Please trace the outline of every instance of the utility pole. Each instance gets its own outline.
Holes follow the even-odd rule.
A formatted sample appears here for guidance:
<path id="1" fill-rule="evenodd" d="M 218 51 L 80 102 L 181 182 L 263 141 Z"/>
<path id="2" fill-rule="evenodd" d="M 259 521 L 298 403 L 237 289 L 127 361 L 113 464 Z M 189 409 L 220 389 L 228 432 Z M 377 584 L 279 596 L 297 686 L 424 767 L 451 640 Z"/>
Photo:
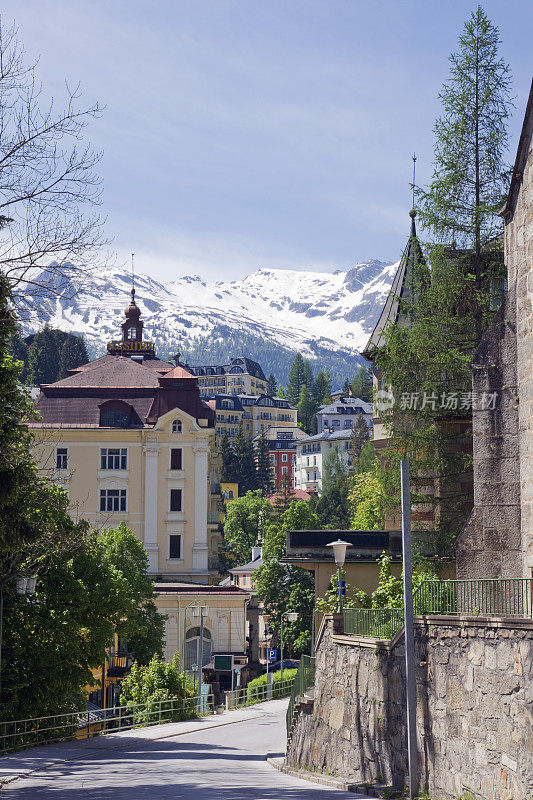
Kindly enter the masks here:
<path id="1" fill-rule="evenodd" d="M 204 608 L 202 605 L 200 608 L 200 643 L 199 666 L 199 674 L 198 693 L 200 697 L 202 693 L 203 673 L 203 645 L 204 623 Z"/>
<path id="2" fill-rule="evenodd" d="M 409 773 L 409 796 L 410 800 L 418 797 L 418 759 L 416 729 L 416 687 L 415 664 L 413 596 L 412 566 L 411 531 L 411 514 L 409 460 L 404 459 L 400 461 L 401 481 L 402 535 L 403 567 L 404 615 L 406 678 L 407 721 L 408 767 Z"/>

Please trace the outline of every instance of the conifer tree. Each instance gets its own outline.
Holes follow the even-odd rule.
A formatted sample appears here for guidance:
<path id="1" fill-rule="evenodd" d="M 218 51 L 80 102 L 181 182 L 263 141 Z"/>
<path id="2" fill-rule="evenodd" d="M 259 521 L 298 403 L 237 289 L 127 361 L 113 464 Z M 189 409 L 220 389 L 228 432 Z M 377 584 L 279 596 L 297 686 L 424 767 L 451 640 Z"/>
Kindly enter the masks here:
<path id="1" fill-rule="evenodd" d="M 301 353 L 297 352 L 288 376 L 288 381 L 286 389 L 286 395 L 288 400 L 294 405 L 298 404 L 303 386 L 311 387 L 313 382 L 313 376 L 311 367 L 309 361 L 303 358 Z"/>
<path id="2" fill-rule="evenodd" d="M 220 442 L 220 452 L 222 460 L 221 480 L 224 482 L 236 482 L 235 461 L 235 455 L 230 437 L 227 430 L 224 430 Z"/>
<path id="3" fill-rule="evenodd" d="M 307 386 L 303 384 L 300 394 L 300 399 L 297 405 L 298 413 L 298 426 L 308 433 L 312 434 L 316 421 L 316 407 L 312 400 Z"/>
<path id="4" fill-rule="evenodd" d="M 32 344 L 30 348 L 28 372 L 29 370 L 29 381 L 32 385 L 36 385 L 52 383 L 56 381 L 58 373 L 59 357 L 58 338 L 53 330 L 46 324 L 43 329 L 34 336 Z"/>
<path id="5" fill-rule="evenodd" d="M 317 411 L 320 406 L 330 402 L 331 400 L 331 378 L 329 372 L 320 370 L 317 375 L 312 385 L 311 395 Z"/>
<path id="6" fill-rule="evenodd" d="M 234 466 L 235 481 L 239 484 L 239 494 L 240 496 L 251 490 L 255 490 L 259 488 L 257 469 L 253 444 L 251 437 L 245 435 L 241 423 L 235 438 L 233 449 L 235 459 Z"/>
<path id="7" fill-rule="evenodd" d="M 65 338 L 60 349 L 57 378 L 60 379 L 66 377 L 69 370 L 73 369 L 87 363 L 89 359 L 87 353 L 83 338 L 69 333 Z"/>
<path id="8" fill-rule="evenodd" d="M 264 496 L 268 496 L 272 493 L 273 487 L 273 482 L 272 469 L 270 461 L 269 442 L 263 430 L 258 439 L 256 455 L 258 488 L 262 491 Z"/>
<path id="9" fill-rule="evenodd" d="M 29 353 L 27 344 L 17 331 L 12 338 L 8 349 L 9 353 L 14 360 L 22 363 L 22 367 L 19 374 L 19 381 L 24 384 L 28 381 L 28 367 Z"/>
<path id="10" fill-rule="evenodd" d="M 350 439 L 350 458 L 352 470 L 353 469 L 357 470 L 362 451 L 364 447 L 370 438 L 370 432 L 369 427 L 362 413 L 356 414 L 356 416 Z"/>
<path id="11" fill-rule="evenodd" d="M 371 368 L 362 366 L 358 371 L 351 383 L 352 396 L 361 399 L 366 402 L 371 402 L 373 382 Z"/>
<path id="12" fill-rule="evenodd" d="M 268 379 L 267 384 L 267 395 L 271 397 L 275 397 L 278 390 L 278 385 L 275 376 L 271 373 Z"/>
<path id="13" fill-rule="evenodd" d="M 449 80 L 443 85 L 439 98 L 442 105 L 442 112 L 435 125 L 435 164 L 431 185 L 427 191 L 419 189 L 420 217 L 425 228 L 435 235 L 437 242 L 446 245 L 455 244 L 470 252 L 469 268 L 465 265 L 462 272 L 471 273 L 475 290 L 473 299 L 477 340 L 482 335 L 484 300 L 479 294 L 487 292 L 486 278 L 490 268 L 482 252 L 502 230 L 502 221 L 498 214 L 508 186 L 509 169 L 504 159 L 508 140 L 506 123 L 510 113 L 510 69 L 498 52 L 500 41 L 498 28 L 491 23 L 482 7 L 478 6 L 466 23 L 459 39 L 459 49 L 449 57 L 451 67 Z"/>

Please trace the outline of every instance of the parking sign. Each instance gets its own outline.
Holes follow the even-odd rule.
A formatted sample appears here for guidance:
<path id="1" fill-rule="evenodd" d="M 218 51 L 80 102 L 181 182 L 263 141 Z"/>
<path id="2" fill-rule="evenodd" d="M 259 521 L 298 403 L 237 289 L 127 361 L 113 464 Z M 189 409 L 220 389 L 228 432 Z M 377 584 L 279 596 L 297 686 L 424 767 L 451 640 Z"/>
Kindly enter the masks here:
<path id="1" fill-rule="evenodd" d="M 269 649 L 267 652 L 267 657 L 269 661 L 275 661 L 277 657 L 277 650 L 273 649 Z"/>

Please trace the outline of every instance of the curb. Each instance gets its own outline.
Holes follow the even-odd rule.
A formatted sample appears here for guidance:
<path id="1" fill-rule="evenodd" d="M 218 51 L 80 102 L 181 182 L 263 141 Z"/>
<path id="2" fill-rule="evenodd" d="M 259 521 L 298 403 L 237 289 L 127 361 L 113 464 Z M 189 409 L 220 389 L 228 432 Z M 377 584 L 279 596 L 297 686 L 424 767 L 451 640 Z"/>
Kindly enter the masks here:
<path id="1" fill-rule="evenodd" d="M 359 785 L 351 783 L 344 779 L 319 773 L 314 773 L 307 770 L 298 770 L 287 766 L 282 759 L 269 753 L 266 757 L 266 761 L 274 768 L 292 777 L 298 778 L 318 784 L 329 786 L 336 789 L 355 793 L 359 793 L 361 798 L 369 798 L 368 794 L 362 794 L 361 791 L 365 789 Z"/>

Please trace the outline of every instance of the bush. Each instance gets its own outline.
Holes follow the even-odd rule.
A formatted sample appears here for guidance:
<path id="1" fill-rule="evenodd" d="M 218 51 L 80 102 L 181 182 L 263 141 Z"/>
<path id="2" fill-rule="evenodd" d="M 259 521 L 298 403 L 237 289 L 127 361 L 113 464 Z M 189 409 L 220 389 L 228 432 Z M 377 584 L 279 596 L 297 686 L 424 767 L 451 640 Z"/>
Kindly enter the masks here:
<path id="1" fill-rule="evenodd" d="M 155 655 L 147 666 L 141 666 L 135 662 L 129 675 L 123 681 L 119 704 L 129 707 L 133 714 L 133 723 L 137 725 L 180 720 L 197 716 L 197 709 L 195 684 L 185 673 L 179 671 L 179 658 L 177 653 L 170 663 L 165 663 Z"/>
<path id="2" fill-rule="evenodd" d="M 283 687 L 281 684 L 281 670 L 272 673 L 272 700 L 290 695 L 290 687 L 286 686 L 286 681 L 293 680 L 298 672 L 297 668 L 283 670 Z M 266 699 L 266 695 L 267 675 L 265 674 L 249 682 L 247 686 L 247 703 L 258 702 Z"/>

